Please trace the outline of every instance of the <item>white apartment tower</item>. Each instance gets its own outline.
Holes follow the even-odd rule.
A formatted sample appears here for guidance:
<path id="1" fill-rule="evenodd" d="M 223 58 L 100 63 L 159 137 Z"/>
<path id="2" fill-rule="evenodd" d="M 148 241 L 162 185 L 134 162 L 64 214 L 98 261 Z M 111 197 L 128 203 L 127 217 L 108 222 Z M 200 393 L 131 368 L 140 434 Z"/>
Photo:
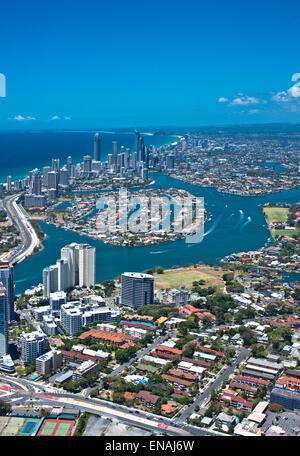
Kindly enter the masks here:
<path id="1" fill-rule="evenodd" d="M 46 268 L 43 271 L 44 297 L 50 297 L 50 293 L 58 291 L 65 291 L 77 285 L 81 287 L 90 287 L 95 285 L 95 248 L 87 244 L 79 244 L 73 243 L 66 246 L 61 249 L 61 259 L 57 260 L 56 264 Z"/>

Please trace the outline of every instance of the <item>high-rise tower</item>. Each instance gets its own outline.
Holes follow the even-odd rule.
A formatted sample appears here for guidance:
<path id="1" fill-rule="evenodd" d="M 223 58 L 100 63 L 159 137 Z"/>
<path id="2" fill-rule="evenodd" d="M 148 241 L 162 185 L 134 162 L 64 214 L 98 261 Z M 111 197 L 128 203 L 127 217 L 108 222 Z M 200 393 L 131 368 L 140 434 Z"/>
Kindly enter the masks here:
<path id="1" fill-rule="evenodd" d="M 94 137 L 94 160 L 96 161 L 100 161 L 100 149 L 101 143 L 99 135 L 99 133 L 96 133 Z"/>

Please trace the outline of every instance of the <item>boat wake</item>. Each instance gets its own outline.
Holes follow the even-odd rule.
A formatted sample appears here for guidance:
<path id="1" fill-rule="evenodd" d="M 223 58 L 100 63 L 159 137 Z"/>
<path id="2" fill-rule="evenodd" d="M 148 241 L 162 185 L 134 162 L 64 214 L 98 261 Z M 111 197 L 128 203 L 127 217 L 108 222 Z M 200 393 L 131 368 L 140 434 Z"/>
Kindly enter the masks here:
<path id="1" fill-rule="evenodd" d="M 244 219 L 244 214 L 243 210 L 239 209 L 239 213 L 240 215 L 238 223 L 234 226 L 234 230 L 235 229 L 240 225 L 241 225 Z"/>
<path id="2" fill-rule="evenodd" d="M 240 230 L 243 230 L 248 224 L 252 222 L 252 218 L 250 216 L 248 217 L 246 222 L 240 226 Z"/>
<path id="3" fill-rule="evenodd" d="M 148 252 L 151 254 L 159 254 L 168 252 L 168 250 L 164 250 L 162 251 L 158 251 Z"/>
<path id="4" fill-rule="evenodd" d="M 223 215 L 222 213 L 221 215 L 219 215 L 213 224 L 209 229 L 208 231 L 203 234 L 203 238 L 204 237 L 213 232 L 219 223 Z"/>

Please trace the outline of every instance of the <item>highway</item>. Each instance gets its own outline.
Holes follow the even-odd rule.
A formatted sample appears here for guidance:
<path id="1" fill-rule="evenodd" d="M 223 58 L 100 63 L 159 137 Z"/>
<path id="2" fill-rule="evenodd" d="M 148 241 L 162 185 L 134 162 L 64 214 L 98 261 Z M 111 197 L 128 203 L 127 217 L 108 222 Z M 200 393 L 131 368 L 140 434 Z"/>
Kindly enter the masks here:
<path id="1" fill-rule="evenodd" d="M 82 412 L 86 411 L 100 416 L 104 416 L 111 419 L 118 419 L 135 426 L 151 430 L 157 432 L 163 432 L 168 435 L 181 436 L 210 436 L 217 435 L 220 433 L 204 430 L 191 425 L 183 424 L 178 425 L 167 418 L 157 416 L 150 413 L 136 411 L 125 406 L 114 404 L 98 399 L 83 398 L 78 395 L 74 395 L 66 393 L 43 393 L 23 392 L 19 394 L 15 392 L 11 397 L 13 407 L 21 406 L 26 407 L 33 405 L 45 408 L 57 406 L 57 405 L 77 408 Z"/>
<path id="2" fill-rule="evenodd" d="M 46 386 L 39 383 L 17 378 L 17 380 L 6 375 L 0 375 L 0 381 L 10 384 L 16 388 L 18 388 L 18 392 L 12 393 L 9 397 L 12 407 L 28 407 L 32 405 L 47 407 L 53 407 L 56 405 L 64 405 L 68 407 L 74 407 L 82 411 L 87 411 L 96 415 L 123 420 L 138 427 L 142 427 L 157 432 L 163 432 L 169 435 L 190 436 L 209 436 L 218 435 L 218 432 L 202 429 L 195 426 L 184 423 L 178 423 L 171 419 L 143 411 L 133 409 L 123 405 L 113 403 L 97 398 L 84 397 L 79 394 L 70 393 L 51 387 Z"/>
<path id="3" fill-rule="evenodd" d="M 27 218 L 27 216 L 22 206 L 18 205 L 16 201 L 20 195 L 12 195 L 14 196 L 9 196 L 4 199 L 4 208 L 12 222 L 19 232 L 22 240 L 22 243 L 15 249 L 7 260 L 12 264 L 20 262 L 24 259 L 32 254 L 35 247 L 39 245 L 40 242 L 37 236 L 35 231 L 30 223 Z"/>

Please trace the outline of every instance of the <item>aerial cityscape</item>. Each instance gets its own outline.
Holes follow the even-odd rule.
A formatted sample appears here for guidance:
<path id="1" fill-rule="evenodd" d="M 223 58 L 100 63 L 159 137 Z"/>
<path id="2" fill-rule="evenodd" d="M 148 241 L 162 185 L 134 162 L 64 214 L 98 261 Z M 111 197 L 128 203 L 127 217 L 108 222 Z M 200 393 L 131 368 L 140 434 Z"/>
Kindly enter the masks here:
<path id="1" fill-rule="evenodd" d="M 166 99 L 177 91 L 177 76 L 167 84 L 162 66 L 160 94 L 154 91 L 158 67 L 145 76 L 145 88 L 135 70 L 149 68 L 134 59 L 142 48 L 137 37 L 128 32 L 124 45 L 137 42 L 136 54 L 128 53 L 129 62 L 122 64 L 122 82 L 104 73 L 101 96 L 91 96 L 90 89 L 100 90 L 93 76 L 84 76 L 84 65 L 73 80 L 68 79 L 73 60 L 73 43 L 65 58 L 55 37 L 56 65 L 61 66 L 60 83 L 54 77 L 49 84 L 47 63 L 41 59 L 40 69 L 31 62 L 36 85 L 31 84 L 26 64 L 23 75 L 32 98 L 20 93 L 13 70 L 14 40 L 11 55 L 5 50 L 0 81 L 0 147 L 2 163 L 0 171 L 0 437 L 90 437 L 109 438 L 105 451 L 142 451 L 141 442 L 151 442 L 150 450 L 190 451 L 198 438 L 253 437 L 300 436 L 300 88 L 295 57 L 286 71 L 277 70 L 273 88 L 267 91 L 255 76 L 240 82 L 237 91 L 224 81 L 217 87 L 205 80 L 209 58 L 204 52 L 202 63 L 195 63 L 207 88 L 194 94 L 207 114 L 206 120 L 190 102 L 189 81 L 183 79 L 177 103 L 165 106 Z M 63 29 L 71 3 L 67 0 L 63 7 L 54 1 L 60 38 L 73 30 L 69 24 Z M 175 52 L 180 45 L 177 35 L 171 42 L 157 17 L 158 35 Z M 178 79 L 193 71 L 191 49 L 178 71 Z M 115 15 L 110 6 L 91 1 L 107 20 Z M 75 3 L 70 21 L 78 25 L 86 16 Z M 181 24 L 177 0 L 169 12 L 174 25 Z M 46 13 L 55 18 L 55 12 L 48 6 L 34 12 L 35 19 Z M 82 47 L 100 39 L 85 25 L 88 35 Z M 183 24 L 186 33 L 185 44 L 193 43 L 194 32 Z M 286 8 L 277 5 L 271 15 L 276 22 Z M 117 24 L 128 10 L 118 2 Z M 41 42 L 54 52 L 50 38 L 42 33 Z M 113 61 L 107 50 L 103 50 L 104 63 L 109 66 Z M 219 24 L 225 2 L 220 1 L 216 20 Z M 209 103 L 209 93 L 215 97 L 215 118 Z M 24 6 L 21 1 L 16 23 L 20 24 Z M 147 37 L 142 37 L 146 55 L 150 60 Z M 8 23 L 13 20 L 13 9 L 7 5 Z M 274 27 L 268 22 L 266 26 L 276 41 Z M 113 53 L 116 38 L 107 36 Z M 202 13 L 211 17 L 211 7 L 206 5 Z M 262 33 L 260 20 L 255 16 L 258 34 Z M 26 42 L 32 46 L 34 35 L 26 35 Z M 258 48 L 255 38 L 248 56 Z M 253 96 L 241 92 L 243 83 L 249 90 Z M 124 68 L 133 76 L 132 84 L 124 73 Z M 234 34 L 225 37 L 231 47 Z M 62 114 L 53 115 L 55 103 Z M 201 8 L 193 1 L 189 2 L 200 13 Z M 160 54 L 156 64 L 164 63 Z M 39 44 L 34 55 L 40 56 Z"/>

